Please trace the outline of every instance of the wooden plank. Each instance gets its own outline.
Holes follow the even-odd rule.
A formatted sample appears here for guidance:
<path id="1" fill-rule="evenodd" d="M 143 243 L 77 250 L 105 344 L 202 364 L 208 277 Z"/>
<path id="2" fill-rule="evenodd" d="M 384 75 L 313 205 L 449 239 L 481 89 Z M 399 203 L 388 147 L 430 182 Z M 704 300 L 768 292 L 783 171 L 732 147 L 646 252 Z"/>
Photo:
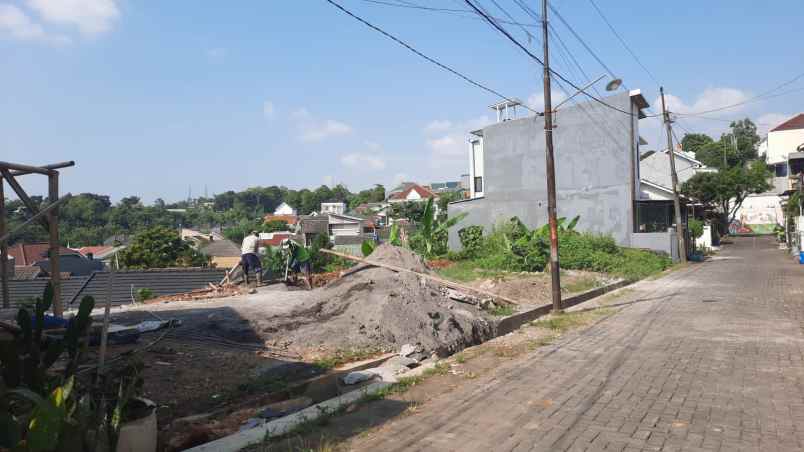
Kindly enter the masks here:
<path id="1" fill-rule="evenodd" d="M 39 212 L 39 208 L 33 202 L 21 186 L 10 173 L 9 170 L 0 166 L 0 173 L 9 184 L 20 199 L 34 216 Z M 46 228 L 50 227 L 45 217 L 40 220 Z"/>
<path id="2" fill-rule="evenodd" d="M 74 166 L 76 162 L 72 161 L 68 161 L 64 162 L 61 162 L 53 164 L 43 165 L 38 167 L 47 170 L 55 170 Z M 9 172 L 14 176 L 21 176 L 26 175 L 32 173 L 29 171 L 13 170 Z"/>
<path id="3" fill-rule="evenodd" d="M 499 300 L 511 305 L 519 305 L 521 302 L 504 296 L 483 290 L 453 282 L 442 278 L 408 269 L 388 264 L 368 261 L 368 260 L 322 248 L 318 251 L 347 259 L 367 265 L 384 268 L 397 272 L 402 272 L 415 274 L 435 282 L 446 287 L 454 289 L 473 293 Z"/>
<path id="4" fill-rule="evenodd" d="M 8 248 L 6 240 L 0 240 L 0 284 L 2 284 L 2 308 L 10 308 L 10 303 L 8 281 Z M 6 235 L 6 216 L 4 190 L 4 179 L 0 176 L 0 237 Z"/>
<path id="5" fill-rule="evenodd" d="M 60 251 L 59 228 L 58 214 L 59 210 L 57 203 L 59 196 L 58 172 L 54 171 L 48 178 L 49 196 L 50 203 L 56 204 L 47 214 L 49 229 L 50 261 L 50 276 L 54 295 L 52 307 L 54 316 L 59 317 L 63 317 L 63 305 L 61 297 Z"/>
<path id="6" fill-rule="evenodd" d="M 35 173 L 45 175 L 50 175 L 55 171 L 46 168 L 27 165 L 10 163 L 0 161 L 0 169 L 7 170 L 14 170 L 19 172 L 30 173 Z"/>

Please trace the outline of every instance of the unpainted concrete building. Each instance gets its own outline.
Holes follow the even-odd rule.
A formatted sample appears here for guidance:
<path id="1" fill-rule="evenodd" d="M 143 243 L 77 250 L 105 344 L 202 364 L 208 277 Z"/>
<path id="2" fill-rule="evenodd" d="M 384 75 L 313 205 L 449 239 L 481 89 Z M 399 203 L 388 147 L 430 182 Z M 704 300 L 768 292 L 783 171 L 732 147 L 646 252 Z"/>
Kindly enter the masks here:
<path id="1" fill-rule="evenodd" d="M 621 93 L 605 98 L 606 105 L 590 101 L 560 108 L 554 117 L 554 135 L 558 217 L 579 217 L 578 230 L 610 235 L 622 246 L 655 249 L 673 255 L 674 243 L 672 229 L 651 233 L 639 232 L 638 211 L 655 201 L 640 198 L 639 121 L 648 105 L 639 90 Z M 547 204 L 544 117 L 529 116 L 518 119 L 505 119 L 470 134 L 470 199 L 449 204 L 449 216 L 467 213 L 466 219 L 450 230 L 449 241 L 451 249 L 460 249 L 459 229 L 471 225 L 482 225 L 486 233 L 502 222 L 516 216 L 531 228 L 547 223 Z"/>

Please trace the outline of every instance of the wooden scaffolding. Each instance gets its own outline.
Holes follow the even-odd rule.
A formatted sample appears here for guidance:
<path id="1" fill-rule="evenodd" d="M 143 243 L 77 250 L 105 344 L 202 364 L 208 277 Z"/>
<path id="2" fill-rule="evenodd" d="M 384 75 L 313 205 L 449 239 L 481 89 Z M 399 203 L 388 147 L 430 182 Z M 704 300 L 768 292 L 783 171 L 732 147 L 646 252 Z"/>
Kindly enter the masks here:
<path id="1" fill-rule="evenodd" d="M 49 232 L 49 246 L 50 276 L 54 291 L 53 314 L 59 317 L 63 316 L 63 308 L 61 300 L 61 278 L 59 262 L 60 251 L 58 207 L 70 197 L 70 193 L 59 199 L 59 174 L 58 169 L 75 166 L 73 160 L 49 165 L 37 166 L 0 162 L 0 282 L 2 286 L 2 308 L 9 308 L 10 304 L 8 280 L 8 242 L 12 236 L 34 221 L 40 222 Z M 5 197 L 4 186 L 6 181 L 31 214 L 29 218 L 13 230 L 8 230 L 6 220 Z M 48 203 L 45 207 L 37 206 L 21 186 L 17 178 L 30 174 L 42 175 L 48 177 Z"/>

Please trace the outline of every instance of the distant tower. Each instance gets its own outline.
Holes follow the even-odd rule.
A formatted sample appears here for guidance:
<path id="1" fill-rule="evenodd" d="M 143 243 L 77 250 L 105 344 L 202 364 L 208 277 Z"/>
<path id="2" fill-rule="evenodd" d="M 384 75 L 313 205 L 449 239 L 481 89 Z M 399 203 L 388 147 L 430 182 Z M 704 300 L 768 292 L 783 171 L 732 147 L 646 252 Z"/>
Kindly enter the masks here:
<path id="1" fill-rule="evenodd" d="M 188 185 L 188 199 L 187 197 L 188 204 L 192 199 L 192 189 L 191 185 Z"/>
<path id="2" fill-rule="evenodd" d="M 208 197 L 208 187 L 205 183 L 204 188 L 204 198 L 207 199 Z"/>

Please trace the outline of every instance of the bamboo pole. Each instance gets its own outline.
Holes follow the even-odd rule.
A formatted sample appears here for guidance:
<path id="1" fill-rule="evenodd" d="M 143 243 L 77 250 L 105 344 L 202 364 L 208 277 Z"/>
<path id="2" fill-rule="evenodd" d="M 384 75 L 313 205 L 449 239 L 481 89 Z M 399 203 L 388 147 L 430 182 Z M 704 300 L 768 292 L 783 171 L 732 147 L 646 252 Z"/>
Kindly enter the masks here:
<path id="1" fill-rule="evenodd" d="M 0 242 L 0 284 L 2 284 L 2 308 L 10 308 L 10 303 L 8 283 L 8 248 L 6 239 L 2 239 Z M 6 216 L 4 190 L 4 178 L 0 176 L 0 236 L 6 236 Z"/>
<path id="2" fill-rule="evenodd" d="M 322 248 L 318 251 L 361 263 L 366 265 L 379 267 L 398 272 L 411 273 L 430 280 L 444 286 L 452 289 L 475 293 L 481 295 L 505 302 L 506 304 L 517 305 L 522 304 L 521 302 L 504 296 L 483 290 L 453 282 L 445 279 L 404 268 L 388 264 L 368 261 L 368 260 Z"/>

